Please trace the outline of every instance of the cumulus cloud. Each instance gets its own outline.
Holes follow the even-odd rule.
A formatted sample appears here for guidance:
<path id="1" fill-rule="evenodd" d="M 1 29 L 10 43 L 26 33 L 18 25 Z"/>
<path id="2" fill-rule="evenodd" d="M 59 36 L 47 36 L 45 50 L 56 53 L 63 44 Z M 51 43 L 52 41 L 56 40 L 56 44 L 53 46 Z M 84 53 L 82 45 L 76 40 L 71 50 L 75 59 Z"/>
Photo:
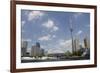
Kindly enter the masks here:
<path id="1" fill-rule="evenodd" d="M 59 28 L 56 26 L 54 26 L 53 29 L 53 31 L 57 31 Z"/>
<path id="2" fill-rule="evenodd" d="M 60 40 L 59 43 L 60 46 L 69 46 L 67 45 L 71 44 L 71 39 L 69 40 Z"/>
<path id="3" fill-rule="evenodd" d="M 44 27 L 48 28 L 48 29 L 53 27 L 55 25 L 53 21 L 51 20 L 49 20 L 41 25 L 45 26 Z"/>
<path id="4" fill-rule="evenodd" d="M 26 22 L 24 21 L 25 20 L 21 21 L 22 28 L 24 26 Z"/>
<path id="5" fill-rule="evenodd" d="M 59 40 L 59 48 L 64 51 L 68 51 L 67 50 L 71 51 L 72 46 L 71 43 L 72 43 L 71 39 L 67 40 Z"/>
<path id="6" fill-rule="evenodd" d="M 57 44 L 56 42 L 55 44 L 56 45 L 52 44 L 54 46 L 48 49 L 48 53 L 63 53 L 67 51 L 71 51 L 72 49 L 71 50 L 72 46 L 71 43 L 71 39 L 67 40 L 62 39 L 58 40 Z"/>
<path id="7" fill-rule="evenodd" d="M 79 35 L 84 31 L 81 30 L 80 29 L 77 33 L 77 35 Z"/>
<path id="8" fill-rule="evenodd" d="M 46 36 L 39 37 L 38 40 L 42 41 L 46 41 L 51 40 L 51 35 L 44 35 Z"/>
<path id="9" fill-rule="evenodd" d="M 57 35 L 53 35 L 52 38 L 55 38 L 56 36 Z"/>
<path id="10" fill-rule="evenodd" d="M 29 39 L 23 39 L 22 37 L 21 41 L 25 41 L 30 42 L 33 40 Z"/>
<path id="11" fill-rule="evenodd" d="M 42 46 L 40 47 L 45 49 L 47 47 L 44 45 L 40 45 Z"/>
<path id="12" fill-rule="evenodd" d="M 38 40 L 43 41 L 47 41 L 51 40 L 56 37 L 56 35 L 52 35 L 48 34 L 49 35 L 45 35 L 43 36 L 38 38 Z"/>
<path id="13" fill-rule="evenodd" d="M 27 21 L 22 20 L 24 21 L 21 21 L 21 27 L 22 25 L 21 29 L 22 27 L 21 32 L 24 33 L 25 31 L 23 28 L 26 22 Z"/>
<path id="14" fill-rule="evenodd" d="M 48 53 L 50 54 L 55 53 L 64 53 L 64 51 L 60 49 L 56 48 L 57 49 L 48 49 Z"/>
<path id="15" fill-rule="evenodd" d="M 28 19 L 29 21 L 40 18 L 41 17 L 45 14 L 44 13 L 40 11 L 32 11 L 28 13 Z"/>
<path id="16" fill-rule="evenodd" d="M 72 49 L 70 48 L 72 48 L 71 44 L 71 40 L 70 39 L 68 40 L 58 40 L 58 44 L 57 42 L 56 44 L 53 48 L 49 49 L 48 48 L 48 53 L 63 53 L 67 51 L 71 51 Z"/>
<path id="17" fill-rule="evenodd" d="M 54 22 L 55 21 L 53 21 L 49 19 L 49 20 L 43 23 L 42 26 L 46 28 L 51 30 L 52 31 L 57 31 L 59 29 Z"/>

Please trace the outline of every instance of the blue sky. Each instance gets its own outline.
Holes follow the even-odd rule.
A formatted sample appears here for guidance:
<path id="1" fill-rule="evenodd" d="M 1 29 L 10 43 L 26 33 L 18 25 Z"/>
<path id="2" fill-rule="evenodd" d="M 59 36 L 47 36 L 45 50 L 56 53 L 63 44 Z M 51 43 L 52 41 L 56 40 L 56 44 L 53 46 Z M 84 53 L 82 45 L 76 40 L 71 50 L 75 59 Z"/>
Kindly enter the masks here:
<path id="1" fill-rule="evenodd" d="M 74 38 L 75 38 L 79 37 L 78 38 L 80 42 L 81 45 L 83 42 L 84 37 L 87 36 L 89 39 L 90 37 L 90 15 L 89 13 L 75 12 L 68 12 L 48 11 L 44 11 L 28 10 L 21 10 L 21 40 L 25 40 L 28 41 L 28 48 L 31 48 L 33 44 L 34 46 L 36 42 L 39 42 L 41 44 L 41 48 L 42 48 L 49 52 L 64 52 L 68 50 L 71 51 L 71 34 L 69 29 L 70 29 L 71 26 L 73 29 L 73 34 Z"/>

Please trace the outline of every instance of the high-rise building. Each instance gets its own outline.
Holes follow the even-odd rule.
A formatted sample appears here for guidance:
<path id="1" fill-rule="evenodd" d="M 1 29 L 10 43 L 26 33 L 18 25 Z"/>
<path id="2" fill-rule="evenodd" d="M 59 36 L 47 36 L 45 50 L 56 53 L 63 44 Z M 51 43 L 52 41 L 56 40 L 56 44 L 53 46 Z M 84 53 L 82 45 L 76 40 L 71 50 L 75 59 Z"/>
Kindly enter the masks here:
<path id="1" fill-rule="evenodd" d="M 79 40 L 77 37 L 75 40 L 74 38 L 74 51 L 76 51 L 80 49 L 80 45 Z"/>
<path id="2" fill-rule="evenodd" d="M 40 48 L 40 43 L 38 42 L 36 42 L 36 46 Z"/>
<path id="3" fill-rule="evenodd" d="M 31 56 L 36 57 L 41 55 L 40 43 L 36 43 L 36 45 L 33 45 L 31 49 Z"/>
<path id="4" fill-rule="evenodd" d="M 43 49 L 40 47 L 40 43 L 38 41 L 36 44 L 32 46 L 31 51 L 31 56 L 36 57 L 41 57 L 45 55 L 45 53 L 44 49 Z"/>
<path id="5" fill-rule="evenodd" d="M 28 43 L 27 41 L 21 41 L 21 56 L 26 56 Z"/>
<path id="6" fill-rule="evenodd" d="M 42 56 L 46 55 L 43 53 L 45 52 L 44 49 L 41 49 L 41 56 Z"/>
<path id="7" fill-rule="evenodd" d="M 88 49 L 90 48 L 90 42 L 88 38 L 86 36 L 84 39 L 84 47 Z"/>

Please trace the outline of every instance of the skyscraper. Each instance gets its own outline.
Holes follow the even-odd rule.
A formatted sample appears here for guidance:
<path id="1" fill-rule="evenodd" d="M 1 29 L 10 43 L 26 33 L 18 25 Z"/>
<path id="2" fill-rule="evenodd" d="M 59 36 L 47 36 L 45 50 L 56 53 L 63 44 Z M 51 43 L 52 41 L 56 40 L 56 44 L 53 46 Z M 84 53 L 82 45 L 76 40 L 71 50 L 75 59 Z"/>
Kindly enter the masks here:
<path id="1" fill-rule="evenodd" d="M 41 49 L 41 56 L 42 56 L 46 55 L 43 53 L 45 52 L 44 49 Z"/>
<path id="2" fill-rule="evenodd" d="M 34 44 L 31 49 L 31 56 L 36 57 L 41 55 L 40 43 L 37 42 L 35 46 Z"/>
<path id="3" fill-rule="evenodd" d="M 28 43 L 27 41 L 21 41 L 21 56 L 26 56 Z"/>
<path id="4" fill-rule="evenodd" d="M 75 38 L 74 41 L 74 51 L 76 51 L 80 49 L 79 39 L 77 38 Z"/>
<path id="5" fill-rule="evenodd" d="M 84 44 L 85 48 L 89 49 L 90 47 L 90 42 L 88 38 L 86 36 L 84 39 Z"/>
<path id="6" fill-rule="evenodd" d="M 36 42 L 36 46 L 40 48 L 40 43 L 38 42 Z"/>

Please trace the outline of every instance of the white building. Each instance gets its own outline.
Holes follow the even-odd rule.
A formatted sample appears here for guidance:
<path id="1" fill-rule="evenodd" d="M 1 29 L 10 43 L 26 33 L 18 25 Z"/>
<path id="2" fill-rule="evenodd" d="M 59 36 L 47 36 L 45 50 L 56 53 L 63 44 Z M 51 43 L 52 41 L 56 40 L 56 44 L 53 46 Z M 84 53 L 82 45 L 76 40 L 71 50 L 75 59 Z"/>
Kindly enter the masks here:
<path id="1" fill-rule="evenodd" d="M 31 52 L 31 56 L 36 57 L 36 56 L 40 56 L 40 47 L 39 47 L 35 45 L 33 47 L 32 45 Z"/>
<path id="2" fill-rule="evenodd" d="M 40 44 L 38 43 L 35 44 L 37 45 L 33 45 L 31 49 L 31 56 L 36 57 L 45 55 L 44 54 L 44 49 L 42 49 L 40 48 Z"/>
<path id="3" fill-rule="evenodd" d="M 74 43 L 74 51 L 76 51 L 80 49 L 80 43 L 78 38 L 75 38 Z"/>

